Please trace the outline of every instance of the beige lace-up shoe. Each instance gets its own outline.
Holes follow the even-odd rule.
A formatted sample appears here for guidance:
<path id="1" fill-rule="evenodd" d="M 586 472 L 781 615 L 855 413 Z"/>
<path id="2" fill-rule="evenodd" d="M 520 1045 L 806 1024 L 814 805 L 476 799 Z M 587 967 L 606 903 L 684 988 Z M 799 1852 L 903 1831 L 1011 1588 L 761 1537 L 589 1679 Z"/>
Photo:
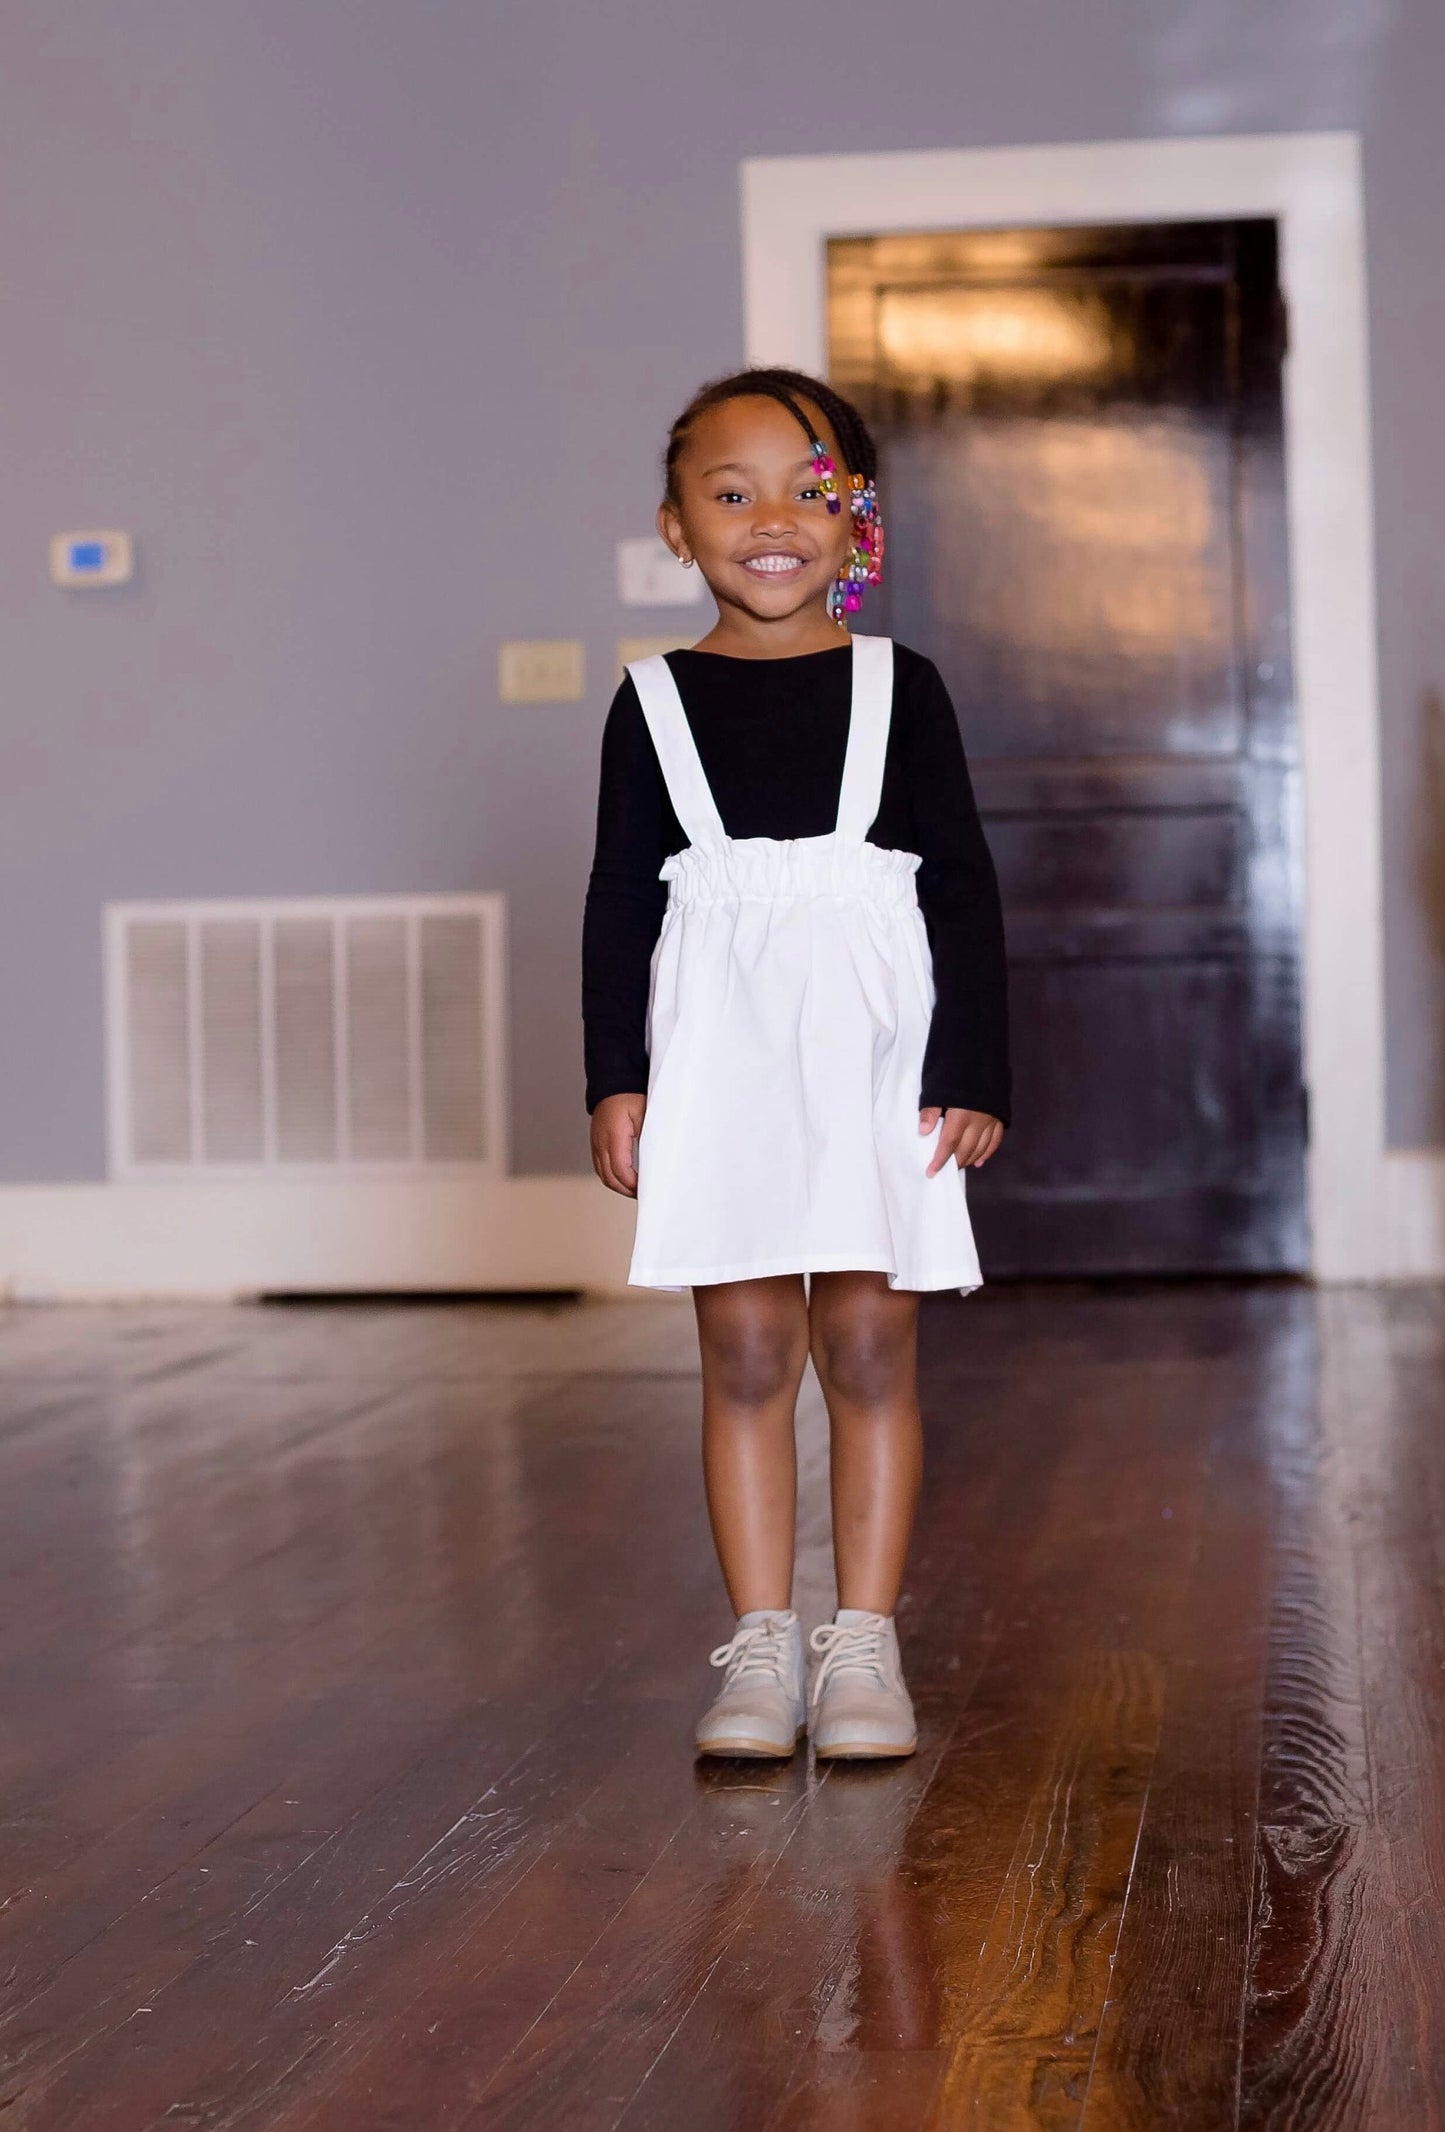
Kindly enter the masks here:
<path id="1" fill-rule="evenodd" d="M 810 1639 L 811 1649 L 820 1656 L 811 1685 L 811 1730 L 816 1756 L 827 1758 L 877 1758 L 913 1754 L 918 1743 L 913 1707 L 902 1674 L 894 1618 L 857 1609 L 839 1609 L 833 1622 L 817 1626 Z"/>
<path id="2" fill-rule="evenodd" d="M 800 1623 L 795 1612 L 762 1610 L 741 1615 L 733 1639 L 710 1653 L 710 1664 L 726 1670 L 722 1689 L 697 1726 L 696 1747 L 698 1754 L 753 1758 L 786 1758 L 793 1754 L 806 1725 L 805 1662 Z"/>

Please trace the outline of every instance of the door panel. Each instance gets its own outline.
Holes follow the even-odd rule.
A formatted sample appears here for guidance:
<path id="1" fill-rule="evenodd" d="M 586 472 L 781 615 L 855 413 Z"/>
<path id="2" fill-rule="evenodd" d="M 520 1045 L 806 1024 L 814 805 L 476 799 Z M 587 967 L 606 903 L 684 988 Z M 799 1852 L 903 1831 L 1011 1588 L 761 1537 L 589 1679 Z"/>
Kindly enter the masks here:
<path id="1" fill-rule="evenodd" d="M 1006 904 L 1016 1078 L 1015 1123 L 1002 1156 L 969 1183 L 987 1272 L 1298 1270 L 1306 1265 L 1303 1105 L 1299 1069 L 1297 763 L 1289 673 L 1279 380 L 1280 318 L 1273 225 L 1254 222 L 1095 230 L 945 233 L 838 241 L 829 246 L 831 374 L 863 403 L 878 432 L 888 555 L 882 627 L 936 659 L 957 704 Z"/>
<path id="2" fill-rule="evenodd" d="M 995 817 L 989 837 L 1003 892 L 1009 902 L 1039 909 L 1069 910 L 1081 902 L 1122 910 L 1167 905 L 1238 903 L 1245 880 L 1247 824 L 1237 810 L 1201 808 L 1169 819 L 1156 815 L 1097 812 L 1045 819 L 1034 816 Z"/>

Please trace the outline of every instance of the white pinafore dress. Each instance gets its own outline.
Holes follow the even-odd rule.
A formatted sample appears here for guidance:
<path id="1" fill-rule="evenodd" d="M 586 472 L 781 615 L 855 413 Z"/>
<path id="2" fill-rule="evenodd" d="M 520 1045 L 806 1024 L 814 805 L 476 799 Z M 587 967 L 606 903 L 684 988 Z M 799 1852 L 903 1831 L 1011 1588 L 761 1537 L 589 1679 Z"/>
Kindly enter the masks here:
<path id="1" fill-rule="evenodd" d="M 850 725 L 835 829 L 797 840 L 726 836 L 668 663 L 659 655 L 629 666 L 686 846 L 661 866 L 670 894 L 652 959 L 647 1020 L 649 1096 L 637 1150 L 638 1196 L 630 1285 L 666 1290 L 792 1272 L 882 1270 L 893 1289 L 973 1291 L 982 1282 L 961 1172 L 954 1158 L 927 1177 L 939 1132 L 919 1132 L 921 1071 L 935 998 L 930 952 L 914 879 L 921 857 L 866 842 L 880 802 L 894 688 L 891 639 L 853 636 Z"/>

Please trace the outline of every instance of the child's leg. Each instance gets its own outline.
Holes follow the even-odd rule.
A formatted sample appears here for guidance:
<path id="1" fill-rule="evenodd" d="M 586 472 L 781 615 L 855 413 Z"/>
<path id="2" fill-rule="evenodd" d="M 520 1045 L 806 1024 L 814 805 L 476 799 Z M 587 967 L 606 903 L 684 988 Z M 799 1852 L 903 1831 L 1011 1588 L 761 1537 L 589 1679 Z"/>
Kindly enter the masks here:
<path id="1" fill-rule="evenodd" d="M 787 1275 L 693 1287 L 702 1364 L 704 1473 L 712 1532 L 734 1613 L 789 1608 L 792 1582 L 796 1507 L 795 1409 L 797 1393 L 809 1351 L 808 1308 L 801 1276 Z"/>
<path id="2" fill-rule="evenodd" d="M 809 1314 L 812 1357 L 828 1407 L 831 1429 L 831 1489 L 839 1606 L 890 1616 L 894 1613 L 909 1544 L 922 1468 L 922 1441 L 916 1382 L 918 1294 L 889 1288 L 884 1273 L 836 1272 L 813 1274 Z"/>

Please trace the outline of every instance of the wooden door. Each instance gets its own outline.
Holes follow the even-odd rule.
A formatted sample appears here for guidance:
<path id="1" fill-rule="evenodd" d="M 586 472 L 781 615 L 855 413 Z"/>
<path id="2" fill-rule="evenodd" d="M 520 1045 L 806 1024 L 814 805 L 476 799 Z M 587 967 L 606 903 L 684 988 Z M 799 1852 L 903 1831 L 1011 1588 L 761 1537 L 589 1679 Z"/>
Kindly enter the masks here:
<path id="1" fill-rule="evenodd" d="M 1308 1265 L 1299 1022 L 1298 763 L 1289 658 L 1280 386 L 1283 327 L 1272 222 L 893 235 L 829 245 L 830 374 L 862 404 L 879 433 L 888 584 L 866 621 L 935 658 L 956 701 L 1006 905 L 1016 1080 L 1015 1125 L 1004 1154 L 970 1184 L 986 1273 L 1296 1271 Z"/>

